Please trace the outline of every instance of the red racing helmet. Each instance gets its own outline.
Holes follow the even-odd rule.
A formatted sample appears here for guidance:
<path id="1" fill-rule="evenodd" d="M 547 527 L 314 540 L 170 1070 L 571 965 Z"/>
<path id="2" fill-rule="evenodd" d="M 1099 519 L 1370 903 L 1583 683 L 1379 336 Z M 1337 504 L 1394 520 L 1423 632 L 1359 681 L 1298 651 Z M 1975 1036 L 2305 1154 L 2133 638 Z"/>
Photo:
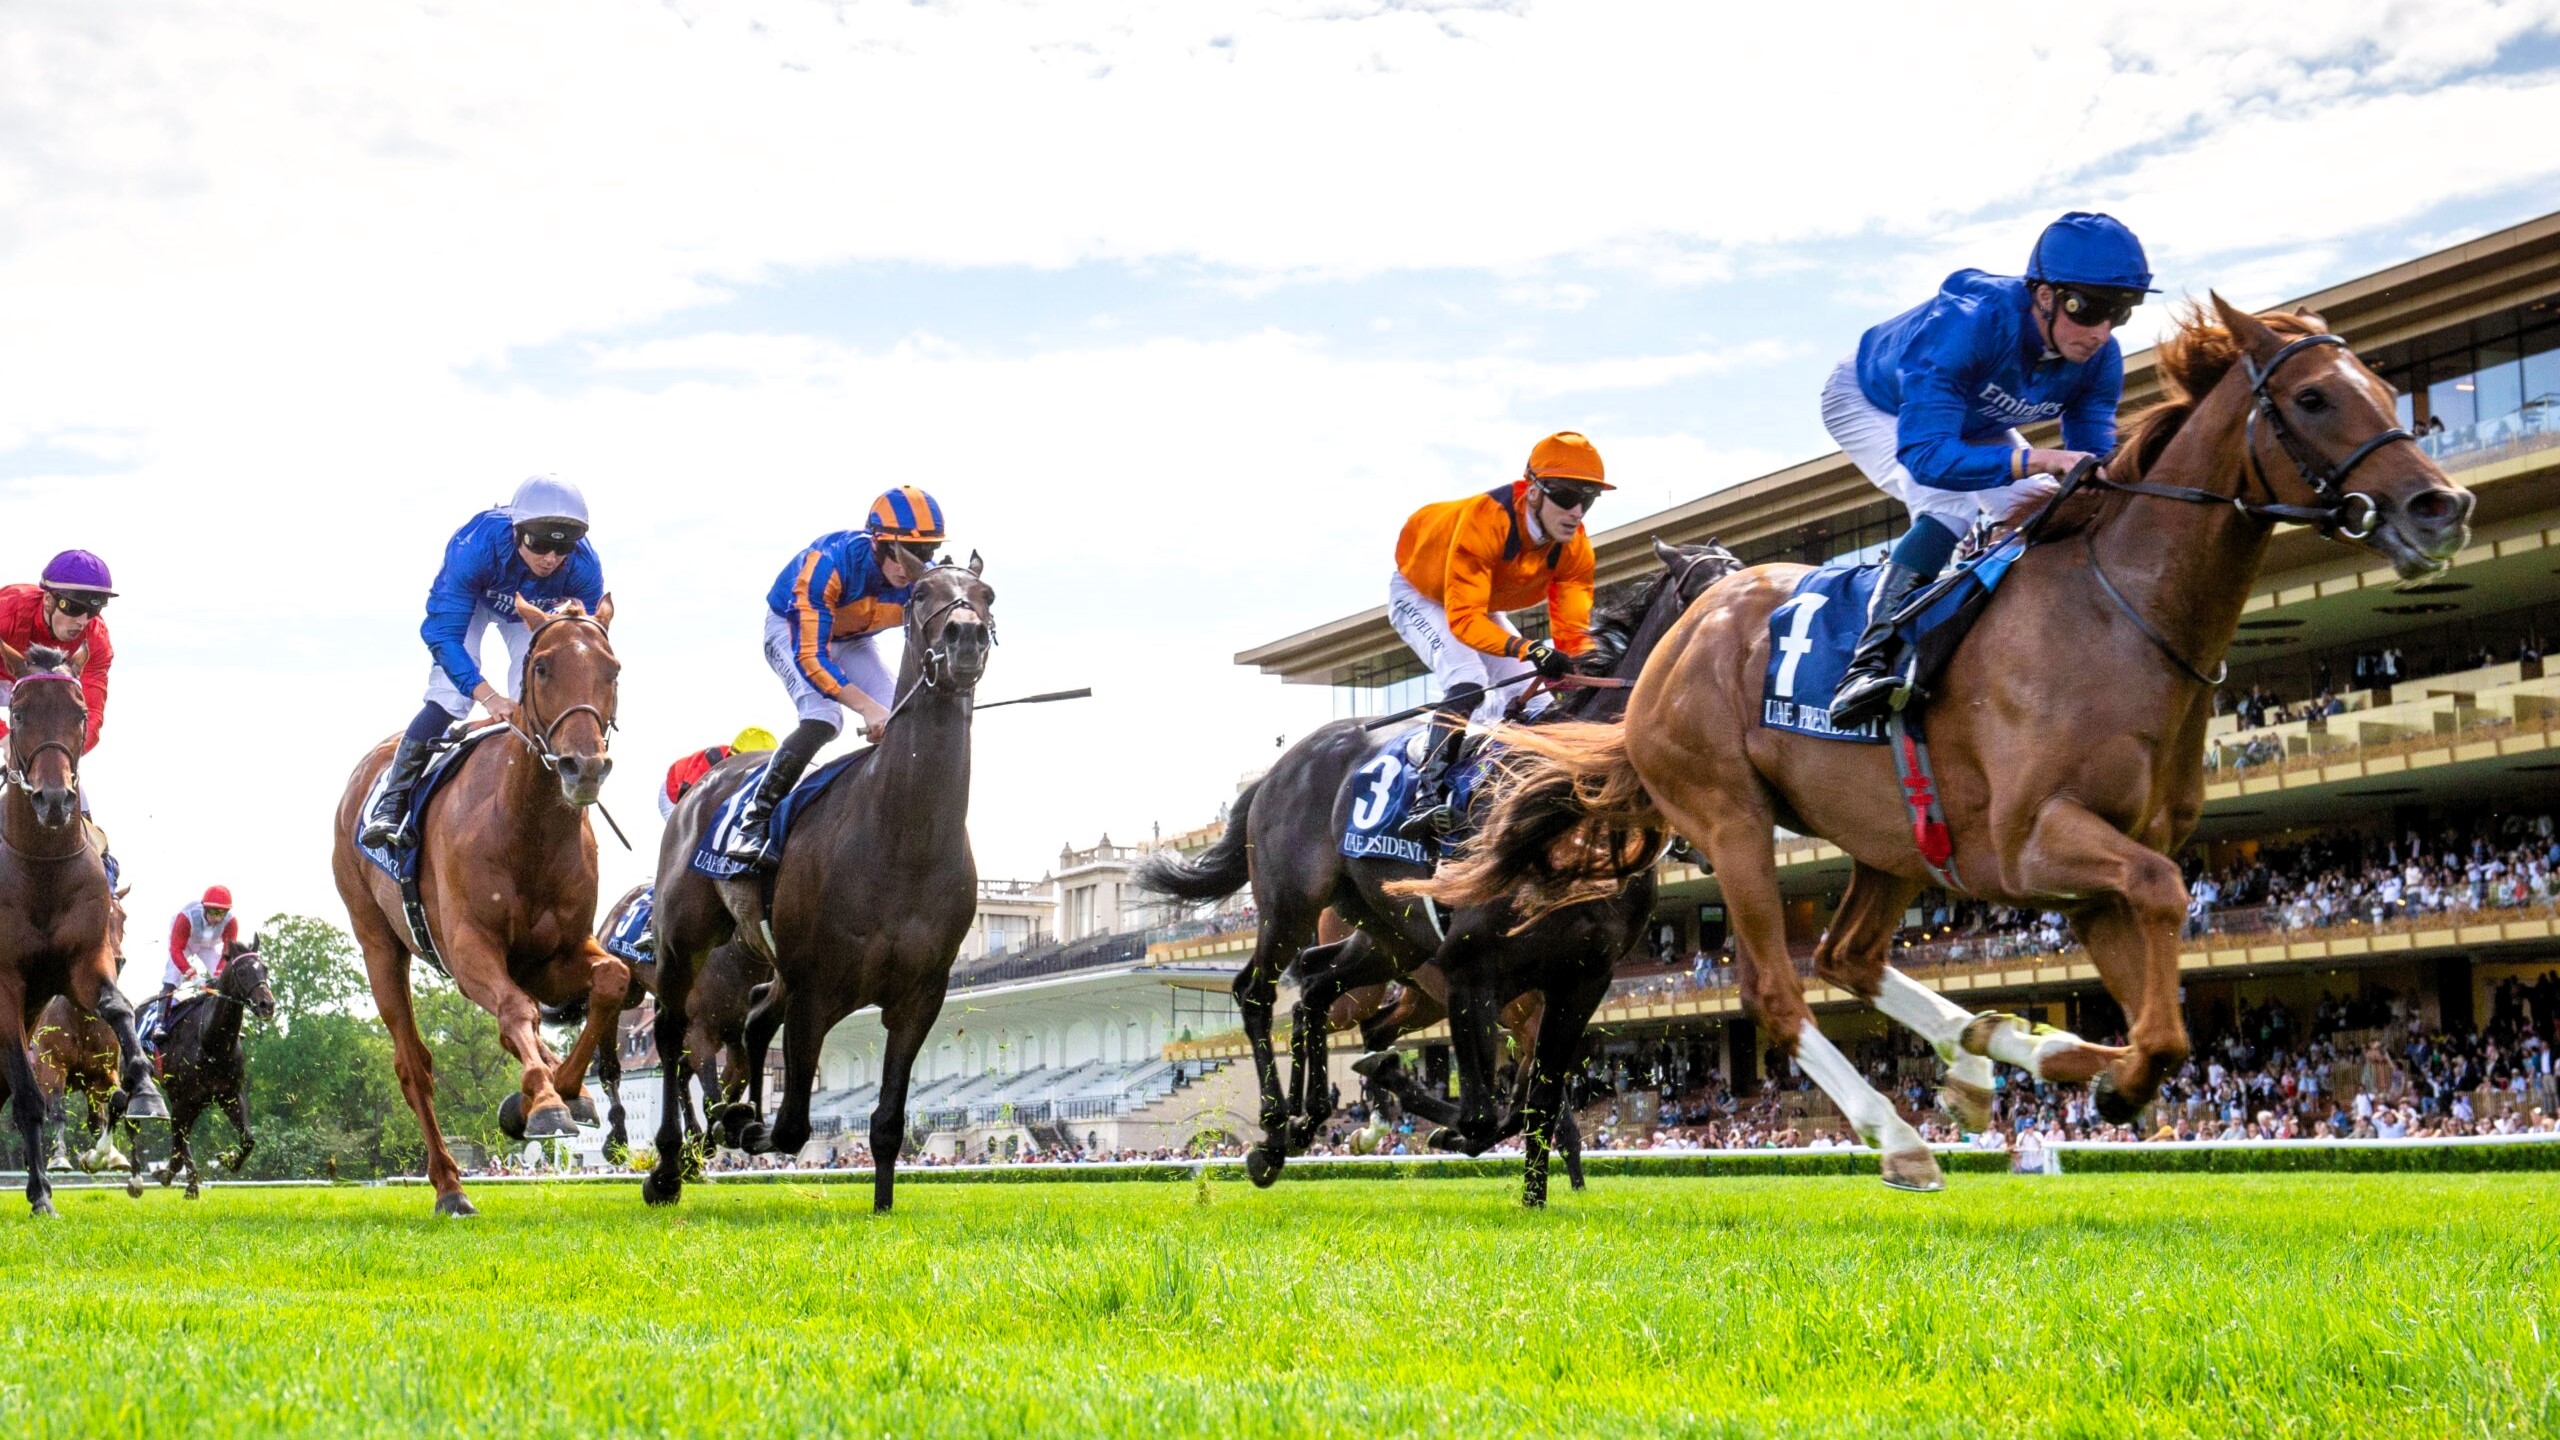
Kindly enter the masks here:
<path id="1" fill-rule="evenodd" d="M 216 884 L 209 887 L 203 894 L 200 902 L 204 907 L 228 910 L 233 906 L 232 894 L 226 886 Z"/>

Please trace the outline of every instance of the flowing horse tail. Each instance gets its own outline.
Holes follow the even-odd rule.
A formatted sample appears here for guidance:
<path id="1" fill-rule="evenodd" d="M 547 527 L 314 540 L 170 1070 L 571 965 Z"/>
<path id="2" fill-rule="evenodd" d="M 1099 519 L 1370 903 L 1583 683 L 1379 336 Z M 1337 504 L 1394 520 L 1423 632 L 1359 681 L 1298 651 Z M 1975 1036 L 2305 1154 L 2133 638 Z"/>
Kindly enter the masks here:
<path id="1" fill-rule="evenodd" d="M 1502 755 L 1493 806 L 1475 837 L 1429 879 L 1391 883 L 1389 893 L 1426 896 L 1450 910 L 1509 902 L 1522 929 L 1557 908 L 1611 898 L 1658 860 L 1668 824 L 1630 760 L 1624 724 L 1573 722 L 1501 729 Z"/>
<path id="2" fill-rule="evenodd" d="M 1157 851 L 1140 864 L 1134 878 L 1137 885 L 1151 891 L 1194 901 L 1220 899 L 1242 889 L 1251 878 L 1248 826 L 1251 804 L 1261 781 L 1245 785 L 1232 806 L 1226 827 L 1216 842 L 1195 858 L 1187 858 L 1169 851 Z"/>

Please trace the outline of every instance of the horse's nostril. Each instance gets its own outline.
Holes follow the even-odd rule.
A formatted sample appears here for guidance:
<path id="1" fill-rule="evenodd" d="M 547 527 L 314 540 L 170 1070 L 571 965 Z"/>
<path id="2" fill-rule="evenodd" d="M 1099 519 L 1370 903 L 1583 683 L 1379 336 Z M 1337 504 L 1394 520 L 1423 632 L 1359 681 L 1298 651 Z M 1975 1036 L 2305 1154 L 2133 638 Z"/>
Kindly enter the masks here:
<path id="1" fill-rule="evenodd" d="M 2477 499 L 2467 491 L 2459 491 L 2446 487 L 2433 487 L 2407 500 L 2404 508 L 2412 519 L 2431 528 L 2440 528 L 2461 522 L 2466 519 Z"/>

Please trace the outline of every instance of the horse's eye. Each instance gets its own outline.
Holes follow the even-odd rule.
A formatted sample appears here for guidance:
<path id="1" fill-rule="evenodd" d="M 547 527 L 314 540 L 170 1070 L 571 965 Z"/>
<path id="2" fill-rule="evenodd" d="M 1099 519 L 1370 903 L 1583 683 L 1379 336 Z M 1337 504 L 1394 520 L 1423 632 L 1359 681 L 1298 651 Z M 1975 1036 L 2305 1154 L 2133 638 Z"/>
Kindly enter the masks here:
<path id="1" fill-rule="evenodd" d="M 2299 408 L 2308 413 L 2320 413 L 2329 408 L 2329 403 L 2324 393 L 2316 388 L 2307 388 L 2297 393 L 2296 402 Z"/>
<path id="2" fill-rule="evenodd" d="M 533 672 L 537 678 L 548 678 L 549 670 L 548 661 L 536 661 L 533 667 Z"/>

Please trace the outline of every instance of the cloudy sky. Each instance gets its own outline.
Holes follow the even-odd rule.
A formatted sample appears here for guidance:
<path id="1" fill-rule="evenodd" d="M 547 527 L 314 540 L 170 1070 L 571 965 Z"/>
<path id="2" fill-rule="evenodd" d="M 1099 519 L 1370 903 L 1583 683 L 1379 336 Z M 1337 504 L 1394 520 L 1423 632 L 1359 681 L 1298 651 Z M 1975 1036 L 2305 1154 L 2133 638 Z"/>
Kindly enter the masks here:
<path id="1" fill-rule="evenodd" d="M 610 804 L 643 853 L 605 852 L 608 894 L 647 870 L 658 829 L 650 788 L 676 754 L 789 713 L 757 650 L 763 590 L 794 549 L 902 481 L 933 489 L 998 590 L 1003 638 L 983 698 L 1092 684 L 1096 701 L 986 715 L 971 814 L 982 874 L 1037 876 L 1063 843 L 1195 825 L 1330 700 L 1233 667 L 1234 651 L 1379 602 L 1396 528 L 1413 505 L 1502 481 L 1546 431 L 1588 430 L 1623 487 L 1594 519 L 1605 527 L 1825 450 L 1814 396 L 1838 354 L 1957 265 L 2016 269 L 2039 225 L 2064 208 L 2106 208 L 2143 234 L 2166 287 L 2269 303 L 2560 207 L 2560 22 L 2551 3 L 2134 6 L 1763 7 L 1339 0 L 1045 6 L 993 3 L 13 3 L 0 13 L 0 573 L 28 579 L 58 547 L 95 548 L 117 573 L 115 694 L 90 783 L 132 877 L 144 933 L 211 880 L 233 885 L 247 914 L 340 912 L 328 874 L 329 817 L 351 765 L 416 710 L 427 660 L 414 630 L 443 541 L 534 470 L 574 478 L 591 498 L 627 669 Z"/>

